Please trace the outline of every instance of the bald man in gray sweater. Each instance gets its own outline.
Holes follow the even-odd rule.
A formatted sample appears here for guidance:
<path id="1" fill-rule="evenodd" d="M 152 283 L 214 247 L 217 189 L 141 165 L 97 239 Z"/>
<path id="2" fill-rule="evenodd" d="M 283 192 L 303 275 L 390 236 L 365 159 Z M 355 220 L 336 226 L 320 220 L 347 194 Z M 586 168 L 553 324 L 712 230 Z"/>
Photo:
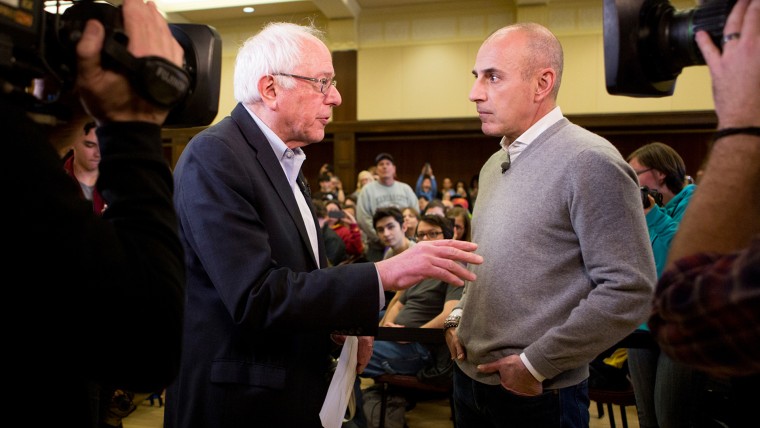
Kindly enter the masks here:
<path id="1" fill-rule="evenodd" d="M 502 137 L 502 148 L 484 164 L 480 174 L 480 190 L 472 221 L 473 238 L 485 263 L 471 268 L 478 278 L 467 284 L 459 305 L 445 321 L 447 342 L 458 367 L 454 376 L 455 417 L 457 427 L 588 427 L 588 362 L 633 331 L 649 314 L 656 275 L 636 175 L 610 142 L 568 121 L 555 103 L 562 71 L 562 48 L 552 33 L 538 24 L 518 24 L 496 31 L 480 47 L 473 72 L 476 78 L 469 98 L 476 103 L 484 134 Z"/>

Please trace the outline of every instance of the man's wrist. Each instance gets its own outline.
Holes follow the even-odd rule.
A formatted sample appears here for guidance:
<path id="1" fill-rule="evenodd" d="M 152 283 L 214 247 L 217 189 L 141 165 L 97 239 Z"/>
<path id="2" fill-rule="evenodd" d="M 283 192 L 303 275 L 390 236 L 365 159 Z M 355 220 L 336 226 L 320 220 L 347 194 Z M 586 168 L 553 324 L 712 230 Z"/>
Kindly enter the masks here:
<path id="1" fill-rule="evenodd" d="M 461 319 L 462 309 L 458 308 L 454 309 L 444 321 L 443 327 L 444 331 L 450 328 L 454 328 L 458 327 Z"/>
<path id="2" fill-rule="evenodd" d="M 751 126 L 747 127 L 728 127 L 720 129 L 715 132 L 713 136 L 713 142 L 721 138 L 733 135 L 743 135 L 760 136 L 760 127 Z"/>

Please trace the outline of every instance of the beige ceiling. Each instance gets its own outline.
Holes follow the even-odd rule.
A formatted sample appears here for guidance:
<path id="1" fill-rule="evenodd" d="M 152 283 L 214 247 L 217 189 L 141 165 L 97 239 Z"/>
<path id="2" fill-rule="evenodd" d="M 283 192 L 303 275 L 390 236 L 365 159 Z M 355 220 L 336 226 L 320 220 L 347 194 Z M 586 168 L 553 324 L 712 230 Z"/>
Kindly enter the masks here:
<path id="1" fill-rule="evenodd" d="M 254 7 L 256 16 L 321 13 L 330 19 L 343 18 L 358 18 L 362 12 L 375 11 L 403 6 L 408 7 L 420 6 L 425 7 L 436 7 L 448 3 L 461 3 L 468 0 L 154 0 L 162 10 L 168 14 L 170 21 L 184 21 L 202 23 L 206 21 L 213 22 L 229 19 L 238 19 L 246 16 L 240 11 L 245 5 Z M 504 0 L 494 0 L 498 3 L 504 3 Z"/>

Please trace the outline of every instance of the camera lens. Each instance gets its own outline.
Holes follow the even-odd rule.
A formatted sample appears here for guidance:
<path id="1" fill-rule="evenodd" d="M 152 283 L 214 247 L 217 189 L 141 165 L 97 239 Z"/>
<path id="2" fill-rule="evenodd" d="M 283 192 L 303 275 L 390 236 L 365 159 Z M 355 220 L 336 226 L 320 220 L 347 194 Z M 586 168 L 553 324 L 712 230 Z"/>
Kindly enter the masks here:
<path id="1" fill-rule="evenodd" d="M 701 65 L 705 63 L 694 37 L 697 31 L 708 31 L 716 45 L 721 46 L 721 38 L 727 17 L 736 0 L 707 0 L 694 9 L 678 11 L 666 0 L 604 0 L 604 36 L 605 68 L 607 89 L 610 94 L 646 97 L 667 96 L 672 95 L 677 77 L 685 66 Z"/>

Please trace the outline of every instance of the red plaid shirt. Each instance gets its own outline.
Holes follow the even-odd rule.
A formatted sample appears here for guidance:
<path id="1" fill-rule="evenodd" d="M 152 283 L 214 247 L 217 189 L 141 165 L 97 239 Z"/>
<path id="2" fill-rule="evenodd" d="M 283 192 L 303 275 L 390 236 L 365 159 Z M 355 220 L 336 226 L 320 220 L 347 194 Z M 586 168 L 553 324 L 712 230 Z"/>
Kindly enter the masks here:
<path id="1" fill-rule="evenodd" d="M 662 350 L 676 360 L 717 376 L 741 376 L 760 374 L 760 234 L 752 240 L 748 248 L 731 254 L 700 253 L 677 260 L 674 268 L 664 273 L 658 283 L 655 297 L 653 313 L 649 325 Z"/>

